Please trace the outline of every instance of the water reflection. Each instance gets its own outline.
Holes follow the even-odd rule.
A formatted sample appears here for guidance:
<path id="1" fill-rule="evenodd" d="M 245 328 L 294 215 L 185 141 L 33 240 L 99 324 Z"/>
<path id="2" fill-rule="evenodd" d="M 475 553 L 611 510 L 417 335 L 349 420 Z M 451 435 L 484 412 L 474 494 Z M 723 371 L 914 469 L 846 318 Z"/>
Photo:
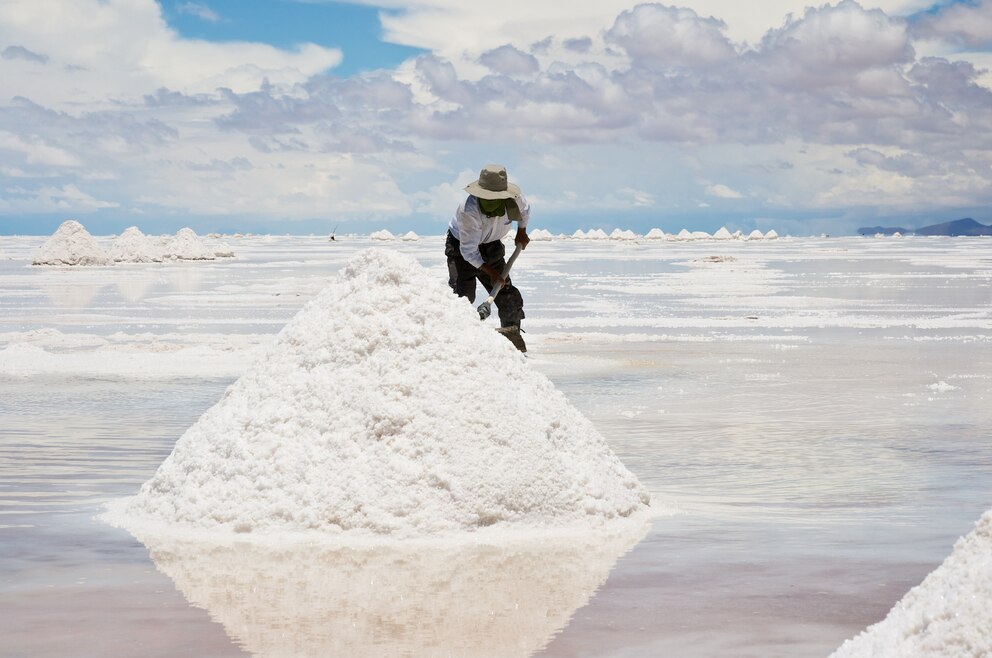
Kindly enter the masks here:
<path id="1" fill-rule="evenodd" d="M 119 294 L 125 299 L 132 303 L 137 303 L 147 296 L 152 286 L 161 280 L 161 276 L 154 276 L 150 273 L 134 271 L 130 271 L 118 276 L 115 283 Z"/>
<path id="2" fill-rule="evenodd" d="M 91 308 L 94 300 L 103 288 L 103 284 L 74 282 L 52 283 L 41 286 L 54 305 L 63 309 L 81 310 Z"/>
<path id="3" fill-rule="evenodd" d="M 645 536 L 647 524 L 640 524 L 613 533 L 524 540 L 487 544 L 348 547 L 307 544 L 276 548 L 248 542 L 215 544 L 139 534 L 157 568 L 171 578 L 190 604 L 206 610 L 238 645 L 256 656 L 398 656 L 435 655 L 482 656 L 528 656 L 543 648 L 568 622 L 575 611 L 585 605 L 606 579 L 617 560 Z"/>
<path id="4" fill-rule="evenodd" d="M 182 265 L 172 268 L 169 272 L 168 277 L 170 288 L 176 292 L 185 293 L 193 293 L 199 291 L 203 286 L 204 275 L 197 265 L 191 266 Z"/>

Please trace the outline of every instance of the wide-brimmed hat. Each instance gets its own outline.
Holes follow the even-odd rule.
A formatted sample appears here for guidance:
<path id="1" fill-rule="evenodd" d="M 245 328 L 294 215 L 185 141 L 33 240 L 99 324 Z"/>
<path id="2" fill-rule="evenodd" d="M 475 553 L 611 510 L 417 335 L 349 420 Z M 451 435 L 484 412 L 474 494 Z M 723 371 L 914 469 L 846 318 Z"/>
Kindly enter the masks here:
<path id="1" fill-rule="evenodd" d="M 508 182 L 506 170 L 502 165 L 489 164 L 482 169 L 478 180 L 471 183 L 464 188 L 465 191 L 479 198 L 491 200 L 500 199 L 509 199 L 520 195 L 520 188 L 516 185 Z"/>

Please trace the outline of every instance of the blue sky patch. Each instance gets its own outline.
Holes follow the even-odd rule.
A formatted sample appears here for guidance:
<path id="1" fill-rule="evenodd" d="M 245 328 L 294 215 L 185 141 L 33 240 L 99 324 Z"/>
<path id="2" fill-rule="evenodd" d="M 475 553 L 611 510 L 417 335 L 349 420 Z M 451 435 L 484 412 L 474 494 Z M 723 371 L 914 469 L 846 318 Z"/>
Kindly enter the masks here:
<path id="1" fill-rule="evenodd" d="M 216 42 L 245 41 L 264 43 L 283 49 L 290 49 L 299 44 L 307 42 L 340 49 L 343 54 L 343 62 L 330 72 L 341 77 L 348 77 L 360 72 L 395 67 L 403 61 L 424 51 L 411 47 L 382 42 L 382 29 L 378 17 L 380 10 L 372 7 L 336 2 L 298 2 L 290 0 L 267 0 L 248 2 L 241 0 L 158 0 L 165 18 L 170 26 L 184 37 Z"/>

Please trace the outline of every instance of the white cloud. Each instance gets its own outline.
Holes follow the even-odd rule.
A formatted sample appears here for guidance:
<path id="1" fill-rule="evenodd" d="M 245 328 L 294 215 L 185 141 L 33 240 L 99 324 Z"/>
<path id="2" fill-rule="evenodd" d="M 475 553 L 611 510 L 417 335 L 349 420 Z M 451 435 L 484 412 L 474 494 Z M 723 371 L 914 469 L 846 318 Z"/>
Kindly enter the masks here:
<path id="1" fill-rule="evenodd" d="M 17 44 L 17 48 L 48 58 L 50 66 L 43 77 L 35 72 L 36 62 L 21 56 L 0 58 L 0 76 L 4 81 L 4 97 L 22 96 L 53 107 L 112 107 L 118 99 L 149 94 L 162 87 L 188 92 L 212 92 L 220 86 L 238 90 L 255 89 L 266 77 L 273 84 L 294 84 L 339 64 L 341 52 L 307 43 L 292 52 L 254 43 L 217 43 L 181 38 L 164 22 L 159 5 L 153 0 L 50 0 L 44 3 L 33 0 L 5 0 L 0 5 L 0 43 Z"/>
<path id="2" fill-rule="evenodd" d="M 923 16 L 914 24 L 914 32 L 920 36 L 940 39 L 977 48 L 992 48 L 992 0 L 977 0 L 977 2 L 965 4 L 956 3 L 941 8 L 935 13 Z"/>
<path id="3" fill-rule="evenodd" d="M 187 14 L 195 16 L 207 22 L 217 22 L 221 19 L 218 14 L 207 6 L 203 4 L 192 2 L 185 2 L 176 7 L 177 11 L 182 14 Z"/>
<path id="4" fill-rule="evenodd" d="M 435 49 L 396 72 L 379 72 L 342 80 L 320 74 L 340 59 L 337 51 L 308 44 L 290 52 L 261 44 L 204 42 L 182 38 L 166 25 L 155 0 L 49 0 L 59 11 L 42 11 L 33 0 L 10 0 L 0 5 L 1 74 L 7 98 L 0 98 L 0 197 L 36 209 L 64 203 L 99 209 L 101 202 L 144 211 L 295 218 L 429 215 L 445 222 L 477 170 L 451 181 L 475 153 L 500 151 L 506 164 L 523 175 L 537 213 L 698 206 L 700 185 L 712 198 L 739 199 L 743 207 L 847 207 L 856 204 L 979 204 L 992 201 L 992 192 L 973 172 L 988 173 L 992 158 L 992 93 L 977 84 L 980 74 L 969 63 L 918 57 L 906 22 L 871 8 L 911 12 L 921 4 L 913 0 L 859 6 L 850 0 L 803 11 L 802 3 L 780 0 L 758 3 L 700 0 L 688 8 L 605 0 L 596 4 L 507 0 L 499 20 L 478 22 L 480 6 L 449 0 L 396 1 L 385 19 L 391 32 Z"/>
<path id="5" fill-rule="evenodd" d="M 690 9 L 666 6 L 658 4 L 642 4 L 620 14 L 613 25 L 606 33 L 606 40 L 623 48 L 639 65 L 651 68 L 665 69 L 675 67 L 701 68 L 722 63 L 735 56 L 735 49 L 723 33 L 726 24 L 713 18 L 703 18 Z"/>
<path id="6" fill-rule="evenodd" d="M 438 222 L 446 224 L 451 218 L 455 210 L 466 197 L 466 193 L 463 188 L 478 177 L 478 172 L 466 169 L 460 172 L 453 180 L 441 183 L 425 191 L 414 194 L 416 204 L 415 208 L 417 212 L 437 218 Z"/>
<path id="7" fill-rule="evenodd" d="M 711 196 L 727 199 L 738 199 L 743 198 L 742 194 L 724 184 L 710 184 L 705 187 L 706 193 Z"/>

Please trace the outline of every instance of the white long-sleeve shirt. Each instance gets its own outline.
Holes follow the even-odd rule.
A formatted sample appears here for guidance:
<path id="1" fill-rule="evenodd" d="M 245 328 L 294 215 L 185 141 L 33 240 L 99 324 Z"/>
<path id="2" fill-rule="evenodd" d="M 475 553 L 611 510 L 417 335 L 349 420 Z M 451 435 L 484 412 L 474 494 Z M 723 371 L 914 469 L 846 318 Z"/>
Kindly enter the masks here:
<path id="1" fill-rule="evenodd" d="M 494 217 L 487 217 L 478 206 L 478 199 L 470 194 L 456 211 L 449 225 L 453 237 L 459 241 L 461 254 L 463 258 L 478 269 L 484 264 L 478 245 L 502 239 L 511 229 L 513 222 L 506 214 Z M 520 212 L 519 228 L 526 228 L 529 217 L 529 205 L 522 194 L 513 198 Z"/>

